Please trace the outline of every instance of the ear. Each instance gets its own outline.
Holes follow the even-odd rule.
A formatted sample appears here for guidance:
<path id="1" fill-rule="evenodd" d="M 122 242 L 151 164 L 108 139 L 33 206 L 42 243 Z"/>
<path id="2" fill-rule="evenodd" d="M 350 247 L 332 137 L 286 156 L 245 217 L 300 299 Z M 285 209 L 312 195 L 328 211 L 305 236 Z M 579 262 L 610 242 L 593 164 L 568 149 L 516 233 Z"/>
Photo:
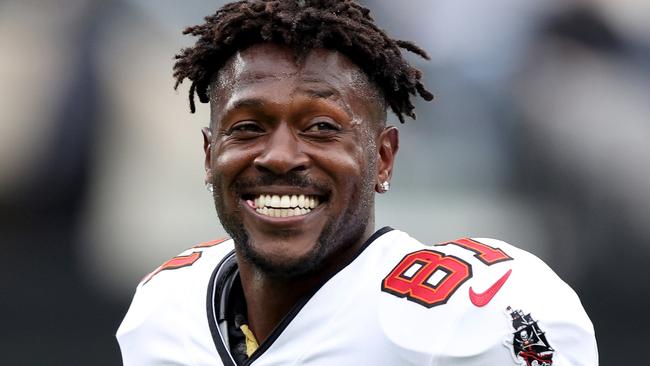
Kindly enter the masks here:
<path id="1" fill-rule="evenodd" d="M 209 183 L 212 179 L 211 160 L 212 137 L 212 133 L 209 127 L 203 127 L 201 130 L 203 138 L 203 148 L 205 156 L 204 161 L 204 167 L 206 174 L 205 183 Z"/>
<path id="2" fill-rule="evenodd" d="M 399 147 L 399 136 L 398 129 L 392 126 L 388 126 L 381 131 L 378 141 L 378 168 L 377 181 L 374 189 L 379 193 L 385 193 L 387 189 L 382 189 L 380 185 L 385 182 L 390 182 L 396 155 Z"/>

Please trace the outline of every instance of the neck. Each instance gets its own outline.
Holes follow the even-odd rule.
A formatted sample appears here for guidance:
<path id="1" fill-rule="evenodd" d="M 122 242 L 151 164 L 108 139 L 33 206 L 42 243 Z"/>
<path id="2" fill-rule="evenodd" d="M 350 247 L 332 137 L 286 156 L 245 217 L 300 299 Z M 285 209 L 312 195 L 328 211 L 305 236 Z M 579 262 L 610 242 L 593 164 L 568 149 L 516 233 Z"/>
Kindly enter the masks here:
<path id="1" fill-rule="evenodd" d="M 270 334 L 296 303 L 320 282 L 320 277 L 312 276 L 295 281 L 270 277 L 249 265 L 242 265 L 240 261 L 239 271 L 243 290 L 247 305 L 247 315 L 249 326 L 260 345 Z"/>
<path id="2" fill-rule="evenodd" d="M 242 259 L 241 253 L 237 252 L 240 277 L 247 306 L 248 325 L 260 344 L 266 340 L 274 329 L 289 312 L 294 305 L 302 298 L 328 278 L 337 272 L 357 254 L 360 248 L 373 233 L 374 225 L 368 225 L 366 231 L 357 242 L 349 246 L 342 251 L 331 256 L 332 260 L 325 263 L 321 269 L 312 274 L 288 278 L 286 277 L 271 276 L 249 262 Z"/>

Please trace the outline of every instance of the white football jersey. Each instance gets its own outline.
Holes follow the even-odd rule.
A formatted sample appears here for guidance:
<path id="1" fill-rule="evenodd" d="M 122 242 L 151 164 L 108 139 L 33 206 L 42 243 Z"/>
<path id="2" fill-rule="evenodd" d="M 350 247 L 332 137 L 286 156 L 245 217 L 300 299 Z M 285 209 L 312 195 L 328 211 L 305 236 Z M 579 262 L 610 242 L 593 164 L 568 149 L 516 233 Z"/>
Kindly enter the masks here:
<path id="1" fill-rule="evenodd" d="M 599 364 L 593 327 L 574 291 L 537 257 L 504 242 L 492 239 L 463 239 L 431 246 L 424 245 L 400 231 L 384 227 L 372 236 L 353 260 L 298 303 L 245 363 L 253 366 L 288 365 L 342 366 L 346 365 L 391 366 L 419 365 L 452 366 L 518 365 L 527 366 L 591 366 Z M 237 269 L 232 240 L 202 243 L 165 263 L 140 283 L 130 308 L 117 333 L 125 365 L 143 366 L 150 365 L 235 365 L 229 349 L 224 311 L 228 285 Z"/>

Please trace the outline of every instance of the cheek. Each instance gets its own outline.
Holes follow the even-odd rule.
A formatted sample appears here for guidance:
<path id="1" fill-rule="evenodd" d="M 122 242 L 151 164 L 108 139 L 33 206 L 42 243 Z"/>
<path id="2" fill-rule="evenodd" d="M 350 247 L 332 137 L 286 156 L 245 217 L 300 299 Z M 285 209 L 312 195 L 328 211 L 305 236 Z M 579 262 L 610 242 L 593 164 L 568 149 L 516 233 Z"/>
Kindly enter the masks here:
<path id="1" fill-rule="evenodd" d="M 249 166 L 252 166 L 252 162 L 254 154 L 253 149 L 235 148 L 220 149 L 218 148 L 213 151 L 212 162 L 213 174 L 219 177 L 222 183 L 227 184 L 231 184 L 230 180 L 239 174 Z"/>
<path id="2" fill-rule="evenodd" d="M 323 162 L 327 171 L 329 171 L 338 183 L 350 189 L 354 189 L 354 186 L 362 186 L 367 178 L 368 169 L 367 152 L 359 144 L 351 143 L 338 148 L 332 149 L 327 151 Z"/>

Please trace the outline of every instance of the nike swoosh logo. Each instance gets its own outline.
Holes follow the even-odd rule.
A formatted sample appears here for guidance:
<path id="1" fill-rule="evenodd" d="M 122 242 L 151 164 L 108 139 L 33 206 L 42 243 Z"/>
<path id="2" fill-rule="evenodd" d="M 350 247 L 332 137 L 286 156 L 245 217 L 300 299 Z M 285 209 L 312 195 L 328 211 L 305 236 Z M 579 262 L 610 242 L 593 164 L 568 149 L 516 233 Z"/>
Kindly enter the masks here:
<path id="1" fill-rule="evenodd" d="M 500 289 L 507 280 L 512 272 L 512 269 L 510 269 L 500 278 L 491 286 L 485 291 L 481 293 L 476 293 L 470 286 L 469 292 L 469 296 L 471 301 L 474 305 L 478 307 L 482 307 L 488 304 Z"/>

